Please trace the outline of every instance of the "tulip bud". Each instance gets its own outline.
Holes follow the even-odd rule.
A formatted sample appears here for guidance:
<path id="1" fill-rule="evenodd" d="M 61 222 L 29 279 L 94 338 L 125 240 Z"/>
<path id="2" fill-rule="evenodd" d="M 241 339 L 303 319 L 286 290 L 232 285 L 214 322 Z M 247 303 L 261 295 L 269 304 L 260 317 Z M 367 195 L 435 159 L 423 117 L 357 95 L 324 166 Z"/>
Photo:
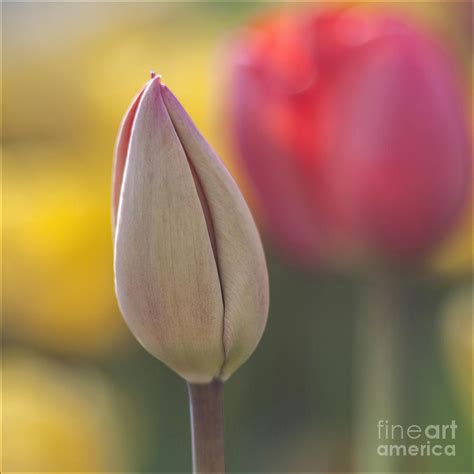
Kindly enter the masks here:
<path id="1" fill-rule="evenodd" d="M 399 19 L 355 9 L 321 13 L 297 15 L 284 14 L 252 26 L 237 40 L 233 51 L 231 108 L 235 141 L 240 158 L 254 186 L 268 229 L 283 249 L 305 261 L 322 259 L 330 255 L 353 254 L 354 250 L 391 259 L 414 259 L 424 255 L 451 230 L 468 195 L 469 171 L 469 147 L 466 123 L 453 64 L 448 56 L 429 36 Z"/>
<path id="2" fill-rule="evenodd" d="M 114 173 L 113 210 L 115 225 L 115 281 L 117 298 L 122 313 L 131 331 L 144 348 L 190 382 L 205 383 L 217 378 L 225 381 L 253 352 L 264 330 L 268 309 L 268 278 L 263 248 L 251 214 L 237 186 L 222 162 L 202 136 L 176 98 L 152 73 L 152 78 L 136 98 L 124 118 L 118 138 Z"/>

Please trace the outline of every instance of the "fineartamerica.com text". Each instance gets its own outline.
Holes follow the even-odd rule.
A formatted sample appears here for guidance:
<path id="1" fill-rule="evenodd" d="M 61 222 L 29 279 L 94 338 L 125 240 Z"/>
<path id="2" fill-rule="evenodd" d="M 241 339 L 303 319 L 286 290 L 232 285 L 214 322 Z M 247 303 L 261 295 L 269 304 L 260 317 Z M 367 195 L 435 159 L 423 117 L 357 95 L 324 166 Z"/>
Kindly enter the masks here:
<path id="1" fill-rule="evenodd" d="M 399 424 L 392 424 L 387 420 L 379 420 L 377 424 L 378 440 L 377 453 L 381 456 L 455 456 L 456 452 L 455 439 L 458 426 L 454 420 L 447 424 L 432 424 L 424 426 L 413 424 L 406 427 Z"/>

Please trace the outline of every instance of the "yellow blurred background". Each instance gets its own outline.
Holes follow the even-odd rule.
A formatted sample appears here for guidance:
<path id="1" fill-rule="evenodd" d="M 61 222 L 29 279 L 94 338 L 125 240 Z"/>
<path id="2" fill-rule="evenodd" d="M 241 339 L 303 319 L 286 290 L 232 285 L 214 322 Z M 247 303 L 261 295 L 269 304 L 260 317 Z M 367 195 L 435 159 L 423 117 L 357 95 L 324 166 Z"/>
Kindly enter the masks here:
<path id="1" fill-rule="evenodd" d="M 111 167 L 115 137 L 122 116 L 132 98 L 147 79 L 150 69 L 159 72 L 251 197 L 251 192 L 233 161 L 226 126 L 222 121 L 225 105 L 225 72 L 220 68 L 228 42 L 242 24 L 261 12 L 283 6 L 269 3 L 3 3 L 3 55 L 2 88 L 3 203 L 3 362 L 3 471 L 104 471 L 138 469 L 143 466 L 131 453 L 130 433 L 124 423 L 124 411 L 131 419 L 144 402 L 134 392 L 122 394 L 124 379 L 135 370 L 130 363 L 125 369 L 120 362 L 127 358 L 148 368 L 147 376 L 166 369 L 143 354 L 128 332 L 117 309 L 113 290 L 112 245 L 110 210 Z M 469 4 L 460 2 L 422 2 L 414 4 L 378 4 L 379 8 L 403 10 L 442 37 L 459 62 L 469 92 L 471 67 Z M 441 279 L 462 279 L 472 271 L 471 208 L 457 231 L 433 259 L 433 268 Z M 181 438 L 172 429 L 183 431 L 187 440 L 186 405 L 182 405 L 183 419 L 167 431 L 169 443 L 176 444 L 162 465 L 171 465 L 185 450 L 184 465 L 188 465 L 188 447 L 180 449 Z M 291 469 L 308 470 L 313 443 L 302 440 L 281 464 Z M 459 318 L 459 325 L 441 325 L 445 350 L 450 354 L 458 352 L 457 333 L 467 334 Z M 154 430 L 142 425 L 138 414 L 134 422 L 145 439 Z M 281 278 L 291 278 L 292 272 L 277 262 Z M 333 448 L 350 443 L 346 438 L 334 436 Z M 469 378 L 469 373 L 455 370 L 455 378 Z M 238 450 L 250 450 L 243 440 Z M 162 399 L 171 397 L 160 387 Z M 311 432 L 310 426 L 299 433 Z M 296 4 L 290 8 L 307 8 Z"/>

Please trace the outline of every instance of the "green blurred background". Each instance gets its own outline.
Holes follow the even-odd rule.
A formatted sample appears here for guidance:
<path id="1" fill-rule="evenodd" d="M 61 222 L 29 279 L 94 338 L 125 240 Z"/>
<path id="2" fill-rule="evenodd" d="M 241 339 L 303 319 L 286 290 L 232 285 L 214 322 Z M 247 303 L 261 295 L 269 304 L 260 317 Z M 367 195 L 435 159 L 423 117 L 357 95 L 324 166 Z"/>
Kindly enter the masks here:
<path id="1" fill-rule="evenodd" d="M 253 204 L 251 189 L 235 164 L 225 121 L 226 73 L 222 69 L 226 46 L 241 26 L 266 11 L 282 8 L 307 8 L 308 4 L 239 3 L 3 3 L 2 8 L 2 40 L 3 244 L 2 471 L 132 471 L 189 472 L 191 461 L 186 384 L 143 350 L 128 331 L 118 311 L 113 290 L 110 190 L 113 149 L 119 122 L 133 96 L 147 79 L 150 68 L 160 73 L 230 169 Z M 226 385 L 226 455 L 229 472 L 354 472 L 354 453 L 359 442 L 356 410 L 358 393 L 356 326 L 368 278 L 355 271 L 303 271 L 293 268 L 267 245 L 271 290 L 271 308 L 267 330 L 255 354 Z M 409 423 L 446 423 L 455 418 L 461 426 L 456 460 L 425 458 L 402 467 L 409 471 L 471 472 L 472 442 L 472 257 L 470 210 L 450 240 L 435 254 L 425 270 L 401 278 L 407 310 L 405 330 L 402 421 Z M 369 7 L 405 12 L 439 36 L 457 60 L 465 85 L 466 97 L 470 97 L 472 64 L 470 2 L 374 3 Z"/>

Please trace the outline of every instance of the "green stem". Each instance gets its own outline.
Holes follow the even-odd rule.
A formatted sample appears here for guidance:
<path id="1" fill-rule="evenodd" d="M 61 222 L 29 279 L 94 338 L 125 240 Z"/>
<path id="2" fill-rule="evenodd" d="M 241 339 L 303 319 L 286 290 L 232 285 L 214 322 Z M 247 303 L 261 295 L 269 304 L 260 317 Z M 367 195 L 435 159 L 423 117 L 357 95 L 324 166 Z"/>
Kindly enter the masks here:
<path id="1" fill-rule="evenodd" d="M 402 394 L 404 358 L 403 342 L 403 299 L 399 282 L 397 277 L 390 278 L 385 275 L 380 275 L 368 282 L 366 290 L 366 304 L 358 317 L 356 327 L 356 350 L 355 359 L 357 367 L 356 374 L 357 388 L 355 458 L 355 467 L 357 472 L 397 472 L 399 467 L 395 457 L 381 456 L 377 450 L 378 446 L 393 443 L 390 439 L 385 439 L 383 430 L 378 428 L 379 421 L 387 421 L 390 425 L 401 423 Z"/>
<path id="2" fill-rule="evenodd" d="M 224 426 L 223 403 L 223 382 L 216 380 L 206 384 L 196 384 L 188 383 L 188 390 L 190 409 L 192 435 L 193 469 L 193 473 L 225 473 L 224 458 Z"/>

